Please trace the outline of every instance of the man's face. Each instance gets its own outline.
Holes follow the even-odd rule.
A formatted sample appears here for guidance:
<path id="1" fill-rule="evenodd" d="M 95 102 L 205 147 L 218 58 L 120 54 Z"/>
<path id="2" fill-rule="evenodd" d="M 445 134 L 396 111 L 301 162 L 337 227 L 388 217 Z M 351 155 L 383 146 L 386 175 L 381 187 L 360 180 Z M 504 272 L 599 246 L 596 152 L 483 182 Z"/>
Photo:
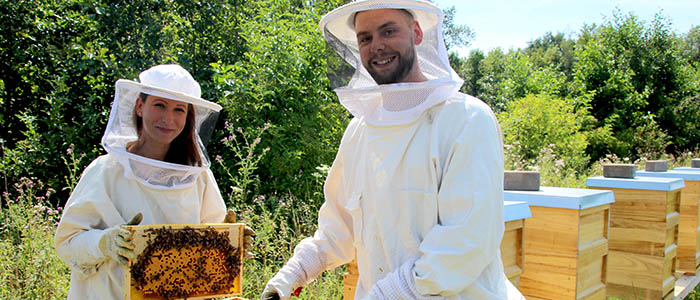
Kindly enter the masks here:
<path id="1" fill-rule="evenodd" d="M 420 81 L 421 75 L 415 57 L 415 46 L 422 41 L 422 32 L 418 23 L 405 11 L 394 9 L 380 9 L 358 12 L 355 17 L 355 27 L 360 54 L 363 65 L 378 84 L 383 84 Z"/>

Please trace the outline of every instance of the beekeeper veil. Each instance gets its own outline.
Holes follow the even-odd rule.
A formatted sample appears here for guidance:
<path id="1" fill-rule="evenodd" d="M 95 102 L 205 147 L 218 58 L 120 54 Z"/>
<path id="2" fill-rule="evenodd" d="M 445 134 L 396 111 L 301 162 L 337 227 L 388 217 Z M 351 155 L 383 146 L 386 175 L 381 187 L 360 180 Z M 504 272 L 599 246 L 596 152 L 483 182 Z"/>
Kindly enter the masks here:
<path id="1" fill-rule="evenodd" d="M 157 189 L 175 189 L 188 187 L 194 184 L 199 175 L 211 165 L 207 155 L 205 145 L 212 133 L 221 107 L 217 104 L 202 99 L 200 86 L 185 69 L 177 65 L 158 65 L 140 73 L 138 82 L 121 79 L 116 82 L 115 89 L 115 96 L 106 130 L 102 140 L 103 147 L 110 154 L 115 156 L 123 166 L 125 175 L 140 181 L 145 185 Z M 128 143 L 136 141 L 138 137 L 134 111 L 137 99 L 143 94 L 189 103 L 194 109 L 194 132 L 192 137 L 199 159 L 195 165 L 187 165 L 168 162 L 152 159 L 131 153 L 126 150 Z"/>
<path id="2" fill-rule="evenodd" d="M 356 117 L 364 118 L 366 122 L 378 125 L 394 125 L 407 123 L 416 119 L 428 108 L 445 100 L 456 93 L 464 82 L 450 66 L 442 32 L 443 12 L 436 6 L 426 1 L 414 0 L 359 0 L 342 6 L 325 15 L 319 23 L 327 43 L 328 75 L 332 85 L 341 103 Z M 354 24 L 356 13 L 376 9 L 402 9 L 410 13 L 419 24 L 423 32 L 422 42 L 414 47 L 420 70 L 428 80 L 424 82 L 405 82 L 378 85 L 363 65 L 360 55 Z"/>

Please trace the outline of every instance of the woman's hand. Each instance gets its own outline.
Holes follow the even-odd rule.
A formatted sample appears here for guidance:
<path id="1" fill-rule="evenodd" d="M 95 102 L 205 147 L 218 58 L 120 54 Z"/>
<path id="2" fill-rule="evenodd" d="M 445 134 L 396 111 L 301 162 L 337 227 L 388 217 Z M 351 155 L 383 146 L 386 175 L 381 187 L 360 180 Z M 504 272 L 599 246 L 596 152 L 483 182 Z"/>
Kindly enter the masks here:
<path id="1" fill-rule="evenodd" d="M 116 261 L 124 267 L 128 267 L 128 263 L 137 257 L 133 251 L 135 247 L 133 243 L 133 233 L 121 227 L 121 225 L 117 225 L 104 230 L 99 241 L 98 246 L 103 255 Z M 142 214 L 138 212 L 130 221 L 125 224 L 127 225 L 138 225 L 142 219 Z"/>
<path id="2" fill-rule="evenodd" d="M 244 257 L 249 259 L 254 257 L 253 253 L 250 251 L 253 247 L 254 243 L 254 238 L 256 235 L 252 228 L 245 224 L 244 231 L 244 239 L 243 243 Z M 225 217 L 222 223 L 236 223 L 236 214 L 233 209 L 229 209 L 227 212 Z"/>

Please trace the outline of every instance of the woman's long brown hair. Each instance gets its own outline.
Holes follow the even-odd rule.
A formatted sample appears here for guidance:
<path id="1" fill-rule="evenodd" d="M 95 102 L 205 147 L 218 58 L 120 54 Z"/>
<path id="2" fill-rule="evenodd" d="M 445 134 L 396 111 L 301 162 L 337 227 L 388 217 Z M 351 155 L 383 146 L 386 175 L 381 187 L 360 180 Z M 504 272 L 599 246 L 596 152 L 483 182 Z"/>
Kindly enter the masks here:
<path id="1" fill-rule="evenodd" d="M 194 106 L 192 104 L 188 104 L 186 122 L 182 131 L 170 144 L 170 146 L 164 160 L 165 162 L 193 166 L 202 166 L 202 162 L 200 153 L 196 144 L 196 133 L 194 128 L 195 118 Z M 142 118 L 136 114 L 136 110 L 135 107 L 133 113 L 138 135 L 140 138 L 142 127 Z M 140 93 L 139 98 L 145 105 L 148 94 L 144 93 Z"/>

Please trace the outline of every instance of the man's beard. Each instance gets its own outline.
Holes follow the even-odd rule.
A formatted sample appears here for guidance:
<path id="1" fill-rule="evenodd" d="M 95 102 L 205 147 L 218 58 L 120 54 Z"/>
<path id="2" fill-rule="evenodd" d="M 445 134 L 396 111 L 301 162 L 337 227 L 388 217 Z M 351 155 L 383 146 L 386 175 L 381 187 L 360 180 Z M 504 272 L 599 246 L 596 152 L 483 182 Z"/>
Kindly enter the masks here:
<path id="1" fill-rule="evenodd" d="M 392 55 L 396 55 L 399 59 L 398 64 L 395 70 L 388 74 L 384 75 L 377 73 L 371 64 L 365 66 L 367 70 L 372 77 L 378 85 L 403 82 L 403 81 L 412 70 L 415 58 L 415 48 L 408 50 L 405 56 L 400 54 L 399 52 L 389 54 Z"/>

